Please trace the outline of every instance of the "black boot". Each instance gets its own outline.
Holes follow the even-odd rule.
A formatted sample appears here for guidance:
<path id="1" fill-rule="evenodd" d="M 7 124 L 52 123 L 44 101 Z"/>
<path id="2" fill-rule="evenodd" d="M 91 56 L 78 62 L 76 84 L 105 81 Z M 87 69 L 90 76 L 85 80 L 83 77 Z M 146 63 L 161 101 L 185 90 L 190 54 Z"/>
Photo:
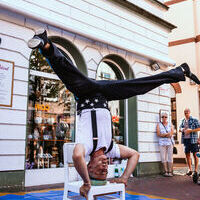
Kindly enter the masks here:
<path id="1" fill-rule="evenodd" d="M 40 48 L 42 49 L 49 41 L 47 35 L 47 33 L 45 29 L 40 29 L 36 31 L 34 37 L 28 41 L 28 47 L 32 49 Z"/>
<path id="2" fill-rule="evenodd" d="M 197 84 L 200 84 L 200 80 L 192 73 L 187 63 L 184 63 L 179 66 L 183 69 L 185 76 L 189 78 Z"/>
<path id="3" fill-rule="evenodd" d="M 44 41 L 40 38 L 36 36 L 33 37 L 33 38 L 28 41 L 28 47 L 32 49 L 41 48 L 45 47 L 44 46 Z"/>
<path id="4" fill-rule="evenodd" d="M 47 33 L 45 29 L 39 29 L 35 31 L 35 36 L 36 36 L 43 40 L 44 42 L 44 47 L 48 42 L 49 44 L 48 36 L 47 38 Z"/>

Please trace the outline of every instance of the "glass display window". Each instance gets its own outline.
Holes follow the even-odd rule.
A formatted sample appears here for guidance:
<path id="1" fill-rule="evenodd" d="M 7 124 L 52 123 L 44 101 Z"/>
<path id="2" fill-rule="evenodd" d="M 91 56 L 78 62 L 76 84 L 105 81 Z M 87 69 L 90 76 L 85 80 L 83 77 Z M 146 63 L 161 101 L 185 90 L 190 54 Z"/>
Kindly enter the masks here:
<path id="1" fill-rule="evenodd" d="M 121 144 L 125 144 L 125 130 L 124 132 L 125 127 L 124 122 L 125 124 L 124 117 L 124 100 L 118 100 L 114 101 L 109 101 L 108 104 L 109 108 L 111 112 L 112 118 L 113 131 L 113 135 L 115 142 Z M 122 79 L 122 76 L 115 65 L 112 63 L 101 62 L 98 68 L 97 73 L 97 80 L 113 80 Z"/>
<path id="2" fill-rule="evenodd" d="M 63 144 L 66 142 L 74 142 L 75 138 L 75 115 L 76 117 L 75 100 L 73 94 L 69 91 L 54 73 L 53 71 L 46 61 L 46 59 L 36 50 L 34 50 L 30 58 L 30 63 L 29 92 L 28 108 L 27 125 L 27 134 L 26 157 L 26 169 L 34 169 L 49 168 L 64 167 L 63 158 Z"/>

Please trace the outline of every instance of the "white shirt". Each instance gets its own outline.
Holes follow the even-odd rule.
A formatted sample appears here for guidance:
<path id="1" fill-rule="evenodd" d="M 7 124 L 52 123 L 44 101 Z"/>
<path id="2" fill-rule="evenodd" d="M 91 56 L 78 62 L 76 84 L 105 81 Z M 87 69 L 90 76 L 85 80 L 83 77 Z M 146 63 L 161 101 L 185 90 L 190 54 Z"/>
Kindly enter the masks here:
<path id="1" fill-rule="evenodd" d="M 166 146 L 174 144 L 174 142 L 173 135 L 171 138 L 167 138 L 159 137 L 159 145 L 164 146 Z M 160 121 L 159 124 L 160 134 L 165 134 L 171 132 L 171 124 L 169 123 L 164 127 L 162 123 Z"/>
<path id="2" fill-rule="evenodd" d="M 82 111 L 80 115 L 78 115 L 77 123 L 76 142 L 76 143 L 80 143 L 84 145 L 85 149 L 85 153 L 87 157 L 92 151 L 93 149 L 93 136 L 91 118 L 91 110 L 93 109 L 86 109 Z M 111 124 L 111 115 L 109 111 L 109 110 L 102 108 L 95 108 L 96 112 L 97 128 L 98 139 L 96 151 L 103 147 L 105 147 L 107 152 L 110 145 L 112 139 Z M 120 154 L 119 147 L 118 145 L 114 143 L 112 149 L 106 156 L 113 158 L 120 158 Z"/>
<path id="3" fill-rule="evenodd" d="M 189 128 L 189 125 L 188 120 L 185 119 L 184 122 L 184 128 L 187 129 Z M 190 139 L 190 134 L 184 134 L 184 139 Z"/>

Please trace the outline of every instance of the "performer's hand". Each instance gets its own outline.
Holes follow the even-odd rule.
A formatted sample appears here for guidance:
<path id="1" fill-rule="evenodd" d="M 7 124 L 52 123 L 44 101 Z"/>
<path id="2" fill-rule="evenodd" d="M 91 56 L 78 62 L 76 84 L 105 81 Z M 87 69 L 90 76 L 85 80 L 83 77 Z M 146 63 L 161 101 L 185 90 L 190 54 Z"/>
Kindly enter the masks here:
<path id="1" fill-rule="evenodd" d="M 124 177 L 119 177 L 121 178 L 115 178 L 109 181 L 112 183 L 122 183 L 126 186 L 125 187 L 127 186 L 127 181 L 129 180 L 122 178 Z"/>
<path id="2" fill-rule="evenodd" d="M 84 183 L 80 188 L 80 193 L 82 197 L 83 195 L 86 199 L 87 200 L 88 200 L 88 193 L 91 187 L 91 184 L 89 183 Z"/>

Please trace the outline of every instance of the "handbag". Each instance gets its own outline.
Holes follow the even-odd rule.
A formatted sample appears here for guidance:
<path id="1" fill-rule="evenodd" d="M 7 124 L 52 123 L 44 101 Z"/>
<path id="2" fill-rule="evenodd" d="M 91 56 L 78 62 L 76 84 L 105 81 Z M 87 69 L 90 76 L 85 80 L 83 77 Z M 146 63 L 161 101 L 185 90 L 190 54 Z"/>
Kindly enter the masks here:
<path id="1" fill-rule="evenodd" d="M 173 148 L 173 154 L 178 154 L 177 149 L 174 145 Z"/>
<path id="2" fill-rule="evenodd" d="M 171 138 L 170 137 L 173 147 L 173 154 L 177 154 L 177 152 L 178 154 L 177 149 L 174 145 Z M 163 123 L 162 124 L 166 131 L 167 134 L 168 132 L 166 128 Z"/>

